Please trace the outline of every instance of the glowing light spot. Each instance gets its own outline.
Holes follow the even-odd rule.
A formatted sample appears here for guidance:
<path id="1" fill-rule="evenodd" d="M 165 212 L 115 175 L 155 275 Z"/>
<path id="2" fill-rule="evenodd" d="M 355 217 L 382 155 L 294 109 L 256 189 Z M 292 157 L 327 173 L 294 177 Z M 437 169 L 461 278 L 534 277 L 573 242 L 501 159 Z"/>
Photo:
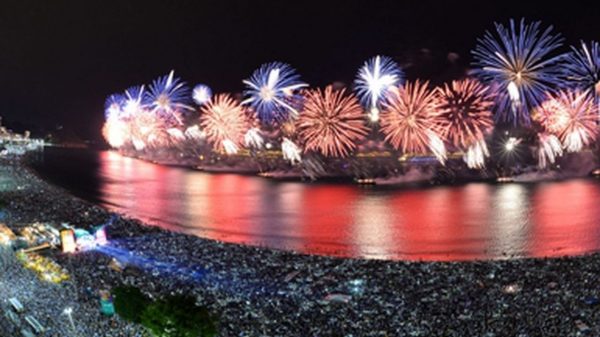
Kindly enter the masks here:
<path id="1" fill-rule="evenodd" d="M 520 101 L 520 95 L 519 90 L 515 82 L 511 81 L 508 85 L 507 88 L 509 95 L 514 104 L 518 104 Z"/>
<path id="2" fill-rule="evenodd" d="M 505 144 L 505 150 L 509 152 L 513 151 L 520 142 L 520 140 L 514 137 L 510 137 Z"/>

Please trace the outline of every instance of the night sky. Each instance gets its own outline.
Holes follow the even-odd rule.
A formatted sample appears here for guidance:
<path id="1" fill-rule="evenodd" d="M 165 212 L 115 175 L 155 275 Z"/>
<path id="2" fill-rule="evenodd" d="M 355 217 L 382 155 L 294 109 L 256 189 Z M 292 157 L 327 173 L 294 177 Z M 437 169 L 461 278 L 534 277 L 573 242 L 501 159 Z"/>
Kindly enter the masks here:
<path id="1" fill-rule="evenodd" d="M 60 126 L 83 139 L 99 139 L 105 96 L 136 84 L 143 84 L 174 69 L 188 84 L 207 83 L 216 92 L 240 92 L 243 88 L 241 81 L 262 63 L 275 60 L 290 63 L 312 85 L 323 86 L 334 81 L 350 83 L 358 67 L 369 57 L 379 54 L 391 56 L 405 67 L 409 78 L 422 78 L 440 82 L 461 76 L 470 61 L 469 51 L 486 29 L 492 29 L 494 21 L 507 22 L 510 17 L 542 21 L 564 35 L 567 44 L 576 44 L 580 40 L 600 39 L 600 10 L 583 2 L 567 1 L 558 6 L 551 2 L 501 1 L 369 1 L 205 1 L 45 1 L 3 1 L 0 14 L 0 115 L 13 124 L 51 131 Z M 448 53 L 457 53 L 460 57 L 454 64 L 448 60 Z"/>

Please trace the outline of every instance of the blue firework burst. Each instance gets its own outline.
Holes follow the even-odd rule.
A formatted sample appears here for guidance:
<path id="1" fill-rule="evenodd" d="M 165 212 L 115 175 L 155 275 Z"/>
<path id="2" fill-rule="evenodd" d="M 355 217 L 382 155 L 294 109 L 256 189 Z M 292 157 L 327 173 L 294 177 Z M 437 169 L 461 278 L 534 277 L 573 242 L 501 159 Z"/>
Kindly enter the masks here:
<path id="1" fill-rule="evenodd" d="M 127 89 L 124 94 L 123 113 L 128 116 L 138 113 L 143 106 L 144 94 L 144 85 L 139 86 L 133 86 Z"/>
<path id="2" fill-rule="evenodd" d="M 389 89 L 394 86 L 402 84 L 404 78 L 404 74 L 401 68 L 389 57 L 378 55 L 366 61 L 362 67 L 358 71 L 355 81 L 355 89 L 359 97 L 362 104 L 369 113 L 370 118 L 374 122 L 378 120 L 379 111 Z"/>
<path id="3" fill-rule="evenodd" d="M 105 102 L 105 119 L 108 119 L 112 117 L 120 117 L 123 113 L 123 109 L 125 101 L 125 97 L 120 94 L 113 94 L 108 96 Z"/>
<path id="4" fill-rule="evenodd" d="M 596 98 L 600 93 L 600 47 L 597 41 L 590 42 L 589 45 L 581 40 L 581 47 L 577 48 L 571 45 L 571 51 L 565 55 L 565 62 L 562 68 L 567 86 L 575 89 L 588 90 L 596 94 Z"/>
<path id="5" fill-rule="evenodd" d="M 212 90 L 207 85 L 201 84 L 199 84 L 194 87 L 192 97 L 196 104 L 201 105 L 202 105 L 210 100 L 212 96 Z"/>
<path id="6" fill-rule="evenodd" d="M 170 71 L 169 75 L 161 77 L 153 81 L 145 98 L 147 107 L 153 112 L 170 115 L 177 119 L 179 123 L 181 121 L 177 115 L 187 110 L 194 110 L 191 106 L 188 105 L 190 96 L 189 89 L 185 83 L 180 78 L 174 77 L 174 71 Z"/>
<path id="7" fill-rule="evenodd" d="M 563 57 L 556 53 L 563 40 L 559 34 L 552 34 L 552 25 L 541 32 L 540 28 L 541 22 L 534 22 L 527 25 L 523 19 L 517 24 L 511 18 L 509 28 L 495 22 L 496 34 L 487 31 L 483 38 L 478 39 L 478 44 L 472 52 L 475 62 L 474 74 L 484 82 L 494 87 L 497 92 L 495 111 L 496 120 L 503 122 L 528 125 L 530 121 L 530 112 L 543 101 L 549 92 L 554 92 L 562 83 L 560 64 Z"/>
<path id="8" fill-rule="evenodd" d="M 241 104 L 249 104 L 257 113 L 260 120 L 265 123 L 269 123 L 286 119 L 291 114 L 295 117 L 298 113 L 297 108 L 293 102 L 298 102 L 297 93 L 298 89 L 308 86 L 301 81 L 300 77 L 292 67 L 287 64 L 279 62 L 271 62 L 263 65 L 252 74 L 250 78 L 243 81 L 247 88 L 244 92 L 246 98 Z"/>

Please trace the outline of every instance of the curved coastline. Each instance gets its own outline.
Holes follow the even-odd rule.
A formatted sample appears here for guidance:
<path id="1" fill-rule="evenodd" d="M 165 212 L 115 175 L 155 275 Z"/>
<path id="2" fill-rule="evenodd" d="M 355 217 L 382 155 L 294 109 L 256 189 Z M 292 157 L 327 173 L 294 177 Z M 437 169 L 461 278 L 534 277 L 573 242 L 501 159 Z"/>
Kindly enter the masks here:
<path id="1" fill-rule="evenodd" d="M 542 334 L 571 335 L 585 329 L 600 335 L 600 314 L 590 299 L 600 297 L 600 292 L 594 286 L 600 279 L 600 254 L 550 259 L 527 259 L 461 262 L 413 262 L 355 259 L 309 255 L 258 247 L 225 243 L 146 226 L 139 221 L 119 216 L 108 232 L 113 245 L 126 255 L 140 255 L 177 266 L 174 272 L 162 273 L 152 266 L 140 266 L 133 264 L 121 274 L 106 267 L 113 257 L 99 251 L 68 256 L 52 251 L 51 256 L 71 273 L 82 295 L 86 287 L 113 287 L 124 283 L 136 285 L 154 296 L 176 293 L 194 294 L 198 300 L 220 318 L 219 328 L 221 336 L 335 336 L 352 334 L 356 336 L 386 336 L 423 335 L 463 336 L 469 334 L 515 335 L 524 332 L 533 336 Z M 3 189 L 0 194 L 6 213 L 4 222 L 14 230 L 33 222 L 69 223 L 83 228 L 106 222 L 113 215 L 109 211 L 71 195 L 64 189 L 44 181 L 22 162 L 0 162 L 3 172 L 17 188 Z M 197 267 L 204 271 L 202 275 L 184 275 Z"/>

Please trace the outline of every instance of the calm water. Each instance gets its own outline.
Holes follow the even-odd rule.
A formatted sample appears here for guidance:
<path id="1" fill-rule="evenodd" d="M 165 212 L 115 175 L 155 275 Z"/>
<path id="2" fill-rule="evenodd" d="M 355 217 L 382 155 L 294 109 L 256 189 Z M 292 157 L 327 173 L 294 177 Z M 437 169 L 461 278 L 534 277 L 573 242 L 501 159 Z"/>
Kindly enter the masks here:
<path id="1" fill-rule="evenodd" d="M 162 166 L 120 156 L 116 153 L 57 149 L 46 149 L 43 161 L 35 167 L 49 180 L 70 190 L 76 195 L 114 210 L 165 228 L 225 241 L 330 255 L 393 259 L 428 260 L 463 260 L 517 256 L 555 256 L 577 254 L 598 250 L 600 245 L 600 180 L 586 179 L 530 184 L 500 184 L 473 183 L 457 186 L 385 189 L 342 184 L 278 182 L 258 177 L 229 174 L 210 174 L 187 169 Z"/>

